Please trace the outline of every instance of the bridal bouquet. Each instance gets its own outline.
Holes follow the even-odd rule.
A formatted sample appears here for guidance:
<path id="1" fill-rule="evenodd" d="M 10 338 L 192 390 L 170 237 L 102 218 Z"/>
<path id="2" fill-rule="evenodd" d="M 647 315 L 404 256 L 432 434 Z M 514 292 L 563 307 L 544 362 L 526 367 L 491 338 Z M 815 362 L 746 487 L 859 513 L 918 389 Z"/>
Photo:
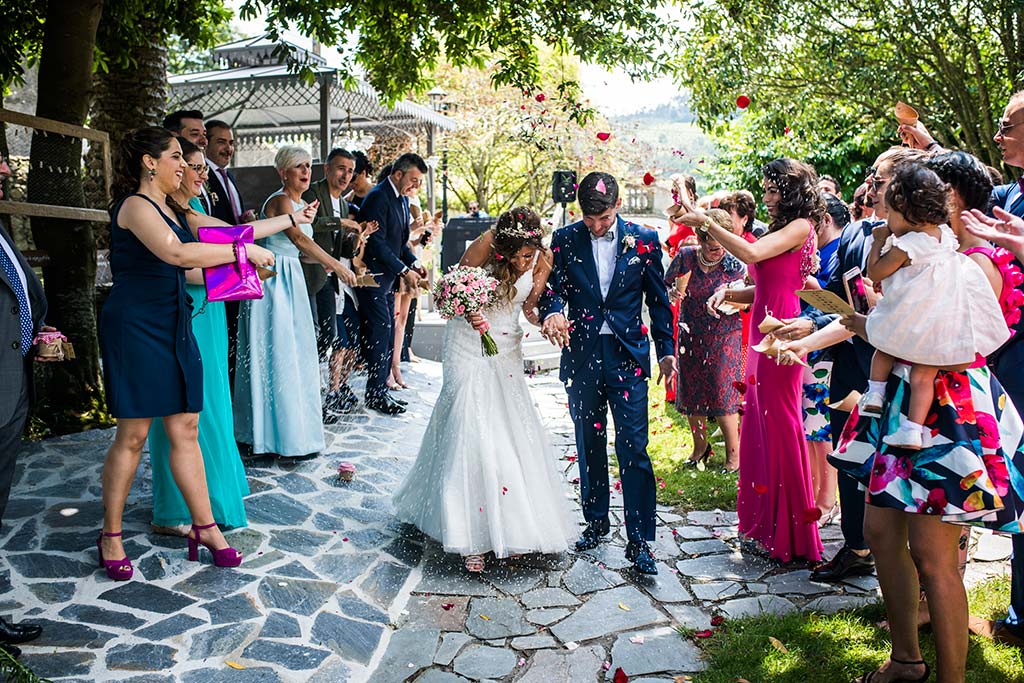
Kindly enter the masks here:
<path id="1" fill-rule="evenodd" d="M 484 268 L 457 266 L 444 275 L 436 284 L 433 292 L 435 303 L 442 318 L 449 319 L 482 311 L 491 304 L 491 298 L 498 285 L 497 280 L 487 274 Z M 480 330 L 482 353 L 486 356 L 495 356 L 498 352 L 497 346 L 489 332 L 489 327 L 486 323 Z"/>

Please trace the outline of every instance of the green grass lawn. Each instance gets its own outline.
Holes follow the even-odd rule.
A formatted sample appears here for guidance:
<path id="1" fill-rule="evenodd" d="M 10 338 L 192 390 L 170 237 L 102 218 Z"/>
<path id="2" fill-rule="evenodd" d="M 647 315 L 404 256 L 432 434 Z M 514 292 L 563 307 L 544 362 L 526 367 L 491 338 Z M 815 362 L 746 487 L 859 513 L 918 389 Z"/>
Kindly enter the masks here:
<path id="1" fill-rule="evenodd" d="M 664 386 L 656 385 L 652 380 L 649 391 L 649 405 L 650 437 L 648 449 L 659 482 L 658 503 L 677 507 L 684 511 L 697 510 L 735 510 L 737 495 L 737 475 L 724 473 L 725 455 L 720 439 L 713 445 L 715 453 L 704 471 L 689 467 L 685 463 L 692 450 L 692 440 L 686 418 L 678 413 L 673 405 L 665 401 Z M 708 428 L 714 432 L 714 425 Z"/>
<path id="2" fill-rule="evenodd" d="M 795 613 L 785 617 L 763 616 L 726 622 L 710 639 L 696 641 L 704 650 L 709 669 L 693 678 L 694 683 L 735 683 L 739 678 L 755 683 L 845 683 L 881 665 L 889 654 L 888 633 L 873 626 L 885 616 L 880 604 L 857 611 L 826 616 Z M 1024 681 L 1024 662 L 1019 651 L 972 635 L 967 664 L 966 683 L 1003 683 Z M 990 618 L 1004 617 L 1010 591 L 1008 578 L 989 580 L 970 591 L 972 613 Z M 931 633 L 921 633 L 921 640 L 924 658 L 934 667 L 935 655 Z M 783 652 L 772 644 L 770 637 L 778 640 L 787 651 Z"/>

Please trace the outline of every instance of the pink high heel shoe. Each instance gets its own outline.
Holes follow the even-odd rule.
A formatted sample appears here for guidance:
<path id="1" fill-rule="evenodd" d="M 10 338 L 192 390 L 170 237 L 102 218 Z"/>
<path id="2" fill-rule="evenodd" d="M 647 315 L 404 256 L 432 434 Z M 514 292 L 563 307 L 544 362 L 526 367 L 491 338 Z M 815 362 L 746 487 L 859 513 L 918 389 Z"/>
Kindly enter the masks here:
<path id="1" fill-rule="evenodd" d="M 102 537 L 121 537 L 123 532 L 108 532 L 102 531 L 97 541 L 97 545 L 99 560 L 99 567 L 104 568 L 108 577 L 115 581 L 125 581 L 131 579 L 133 575 L 133 567 L 127 556 L 120 560 L 105 560 L 103 555 L 102 542 Z"/>
<path id="2" fill-rule="evenodd" d="M 195 535 L 194 538 L 190 532 L 188 538 L 188 561 L 199 561 L 199 551 L 198 547 L 201 542 L 212 554 L 215 566 L 220 567 L 236 567 L 241 564 L 243 555 L 235 549 L 231 547 L 227 547 L 220 549 L 213 549 L 207 543 L 202 541 L 200 531 L 212 528 L 216 526 L 216 522 L 204 526 L 192 525 L 192 531 Z"/>

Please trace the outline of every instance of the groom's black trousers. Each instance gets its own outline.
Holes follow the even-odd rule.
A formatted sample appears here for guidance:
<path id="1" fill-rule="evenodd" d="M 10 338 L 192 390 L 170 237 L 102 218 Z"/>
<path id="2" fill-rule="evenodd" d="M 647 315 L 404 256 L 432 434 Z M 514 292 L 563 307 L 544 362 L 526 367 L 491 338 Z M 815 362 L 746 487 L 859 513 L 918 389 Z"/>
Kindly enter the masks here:
<path id="1" fill-rule="evenodd" d="M 570 414 L 574 422 L 580 474 L 581 498 L 584 516 L 588 522 L 607 519 L 610 503 L 607 445 L 607 418 L 610 405 L 616 429 L 615 452 L 619 465 L 627 539 L 653 541 L 655 537 L 656 488 L 652 465 L 647 453 L 648 433 L 647 378 L 637 372 L 639 367 L 634 357 L 625 350 L 614 335 L 601 335 L 593 358 L 567 382 Z"/>

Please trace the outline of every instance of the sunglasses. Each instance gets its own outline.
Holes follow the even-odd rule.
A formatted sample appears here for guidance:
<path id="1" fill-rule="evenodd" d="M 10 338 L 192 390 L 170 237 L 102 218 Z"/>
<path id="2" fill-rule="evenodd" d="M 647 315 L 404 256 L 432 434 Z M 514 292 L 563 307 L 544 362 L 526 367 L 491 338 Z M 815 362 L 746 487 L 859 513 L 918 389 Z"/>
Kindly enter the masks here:
<path id="1" fill-rule="evenodd" d="M 1011 129 L 1022 124 L 1023 122 L 1020 122 L 1012 124 L 1004 123 L 1000 123 L 997 131 L 996 135 L 1001 137 L 1006 135 Z"/>
<path id="2" fill-rule="evenodd" d="M 869 182 L 870 185 L 873 191 L 877 192 L 891 179 L 887 178 L 882 178 L 875 175 Z"/>
<path id="3" fill-rule="evenodd" d="M 195 164 L 189 163 L 188 166 L 190 168 L 196 173 L 200 176 L 209 176 L 209 167 L 205 164 Z"/>

